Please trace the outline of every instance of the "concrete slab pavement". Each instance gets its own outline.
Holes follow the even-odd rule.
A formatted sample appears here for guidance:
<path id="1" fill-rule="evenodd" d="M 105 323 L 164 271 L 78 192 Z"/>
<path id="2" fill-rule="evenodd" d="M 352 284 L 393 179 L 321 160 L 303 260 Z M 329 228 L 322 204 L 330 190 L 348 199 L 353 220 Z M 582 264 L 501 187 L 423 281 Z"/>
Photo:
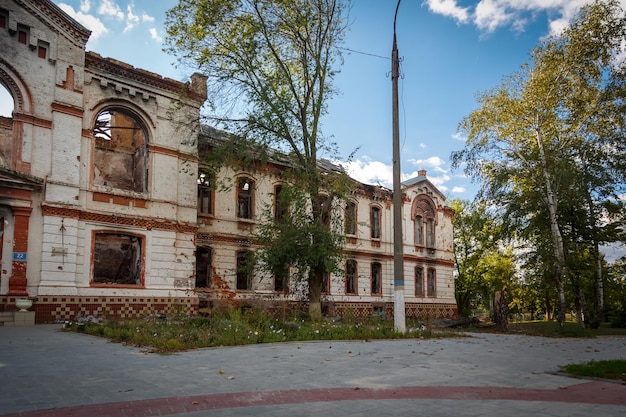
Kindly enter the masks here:
<path id="1" fill-rule="evenodd" d="M 626 358 L 626 337 L 603 337 L 595 339 L 551 339 L 510 335 L 477 334 L 467 338 L 381 341 L 283 343 L 197 350 L 170 355 L 160 355 L 87 335 L 61 332 L 59 325 L 39 325 L 32 327 L 0 327 L 0 416 L 48 417 L 69 416 L 304 416 L 351 415 L 517 416 L 535 413 L 550 416 L 581 416 L 593 413 L 594 417 L 626 415 L 626 385 L 577 379 L 557 374 L 560 365 L 591 360 Z"/>

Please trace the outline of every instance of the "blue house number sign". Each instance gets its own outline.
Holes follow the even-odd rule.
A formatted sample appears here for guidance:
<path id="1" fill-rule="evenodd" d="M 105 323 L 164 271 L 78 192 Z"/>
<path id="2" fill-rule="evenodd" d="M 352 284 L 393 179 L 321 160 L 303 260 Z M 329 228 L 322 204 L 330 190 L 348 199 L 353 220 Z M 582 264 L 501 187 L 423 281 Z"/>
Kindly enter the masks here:
<path id="1" fill-rule="evenodd" d="M 13 261 L 22 262 L 26 262 L 27 260 L 27 253 L 25 252 L 13 252 Z"/>

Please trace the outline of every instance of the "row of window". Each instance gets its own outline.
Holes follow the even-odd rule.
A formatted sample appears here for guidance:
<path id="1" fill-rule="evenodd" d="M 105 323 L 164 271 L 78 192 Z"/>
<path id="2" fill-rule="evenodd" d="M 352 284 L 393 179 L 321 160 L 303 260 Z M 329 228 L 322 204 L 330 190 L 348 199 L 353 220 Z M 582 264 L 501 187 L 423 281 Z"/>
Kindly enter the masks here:
<path id="1" fill-rule="evenodd" d="M 252 219 L 254 215 L 254 197 L 255 181 L 245 176 L 237 179 L 237 218 Z M 433 248 L 435 244 L 435 226 L 434 209 L 427 213 L 416 214 L 414 218 L 415 228 L 415 245 Z M 213 215 L 214 177 L 208 172 L 200 170 L 198 178 L 198 213 L 203 214 Z M 344 233 L 348 236 L 357 236 L 357 203 L 350 201 L 345 205 L 344 220 Z M 370 206 L 370 239 L 381 239 L 381 232 L 382 212 L 379 206 Z M 285 215 L 287 208 L 280 201 L 281 185 L 276 185 L 274 191 L 274 198 L 275 215 L 278 220 Z"/>
<path id="2" fill-rule="evenodd" d="M 251 259 L 252 253 L 248 251 L 239 251 L 236 255 L 236 290 L 253 290 L 252 280 L 253 276 L 253 271 L 251 267 Z M 198 248 L 196 254 L 196 288 L 206 288 L 211 286 L 211 269 L 212 259 L 211 250 L 207 248 Z M 422 297 L 436 297 L 436 274 L 434 268 L 428 268 L 425 277 L 423 267 L 415 266 L 415 296 Z M 358 284 L 357 261 L 351 259 L 346 262 L 345 277 L 345 295 L 358 295 Z M 370 267 L 370 294 L 375 295 L 382 295 L 382 265 L 378 262 L 371 262 Z M 279 274 L 274 277 L 274 291 L 283 292 L 288 290 L 288 273 L 286 269 L 283 274 Z M 330 293 L 330 274 L 326 274 L 325 278 L 322 283 L 322 293 Z"/>
<path id="3" fill-rule="evenodd" d="M 142 285 L 143 269 L 143 238 L 137 235 L 108 232 L 96 232 L 94 236 L 94 244 L 93 283 L 108 285 L 129 285 L 138 286 Z M 212 264 L 212 252 L 210 248 L 199 247 L 196 251 L 196 278 L 195 287 L 200 288 L 207 288 L 211 286 Z M 253 272 L 251 260 L 252 252 L 248 251 L 239 251 L 236 255 L 236 290 L 253 290 L 252 284 Z M 425 276 L 423 266 L 415 266 L 415 296 L 422 297 L 426 296 L 431 297 L 436 297 L 436 273 L 434 268 L 427 268 Z M 358 295 L 358 269 L 356 260 L 351 259 L 346 261 L 345 276 L 345 294 L 350 295 Z M 370 267 L 370 294 L 375 295 L 382 295 L 382 265 L 378 262 L 371 262 Z M 274 291 L 281 292 L 288 290 L 288 272 L 274 276 Z M 323 282 L 322 292 L 329 293 L 330 285 L 330 277 L 328 273 Z"/>
<path id="4" fill-rule="evenodd" d="M 5 9 L 0 9 L 0 29 L 8 29 L 11 35 L 17 35 L 17 39 L 19 44 L 29 45 L 30 41 L 30 27 L 26 25 L 21 24 L 17 24 L 15 28 L 9 28 L 9 11 Z M 47 58 L 47 52 L 49 48 L 49 43 L 39 40 L 38 39 L 36 48 L 38 57 L 43 59 Z M 35 48 L 34 44 L 31 48 Z"/>

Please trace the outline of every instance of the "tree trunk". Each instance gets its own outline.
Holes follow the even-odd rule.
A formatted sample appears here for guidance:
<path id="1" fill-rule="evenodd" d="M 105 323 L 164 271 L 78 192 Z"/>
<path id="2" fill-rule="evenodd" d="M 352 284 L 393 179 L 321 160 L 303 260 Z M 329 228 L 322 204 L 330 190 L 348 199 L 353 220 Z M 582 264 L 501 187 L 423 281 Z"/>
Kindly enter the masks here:
<path id="1" fill-rule="evenodd" d="M 550 220 L 550 224 L 553 240 L 553 247 L 556 260 L 556 275 L 555 279 L 557 287 L 558 309 L 557 320 L 560 327 L 563 327 L 565 320 L 565 311 L 566 307 L 564 286 L 563 281 L 563 275 L 565 263 L 564 245 L 557 219 L 557 207 L 558 203 L 555 198 L 548 170 L 548 165 L 539 124 L 539 114 L 536 117 L 536 128 L 535 132 L 541 160 L 541 165 L 544 182 L 546 189 L 546 199 Z"/>
<path id="2" fill-rule="evenodd" d="M 309 315 L 311 320 L 318 322 L 322 320 L 321 299 L 322 281 L 324 277 L 324 271 L 319 268 L 315 269 L 317 270 L 312 270 L 309 274 Z"/>

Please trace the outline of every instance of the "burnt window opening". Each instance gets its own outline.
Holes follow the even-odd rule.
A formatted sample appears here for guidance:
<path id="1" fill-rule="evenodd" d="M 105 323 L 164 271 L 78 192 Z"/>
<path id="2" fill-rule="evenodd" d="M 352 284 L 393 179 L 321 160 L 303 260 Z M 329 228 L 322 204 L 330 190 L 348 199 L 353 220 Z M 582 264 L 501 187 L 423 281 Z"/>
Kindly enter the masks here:
<path id="1" fill-rule="evenodd" d="M 236 290 L 252 290 L 252 272 L 253 265 L 252 256 L 251 252 L 247 251 L 239 251 L 236 256 Z"/>
<path id="2" fill-rule="evenodd" d="M 198 214 L 213 214 L 214 190 L 214 176 L 211 172 L 200 169 L 197 181 L 198 187 Z"/>
<path id="3" fill-rule="evenodd" d="M 430 297 L 436 297 L 436 276 L 435 269 L 428 269 L 427 276 L 427 295 Z"/>
<path id="4" fill-rule="evenodd" d="M 283 193 L 283 185 L 276 185 L 274 188 L 274 212 L 275 220 L 282 220 L 287 216 L 288 212 L 288 203 L 286 198 L 285 193 Z"/>
<path id="5" fill-rule="evenodd" d="M 376 206 L 372 206 L 370 210 L 370 217 L 371 239 L 381 239 L 381 212 L 380 208 Z"/>
<path id="6" fill-rule="evenodd" d="M 146 130 L 138 118 L 130 112 L 120 109 L 106 109 L 99 113 L 94 126 L 95 146 L 93 184 L 103 186 L 143 193 L 147 191 L 148 165 L 148 139 Z"/>
<path id="7" fill-rule="evenodd" d="M 198 247 L 196 250 L 196 273 L 195 288 L 208 288 L 211 286 L 212 268 L 212 251 L 210 248 Z"/>
<path id="8" fill-rule="evenodd" d="M 357 294 L 357 262 L 354 260 L 348 260 L 346 263 L 346 289 L 345 287 L 346 294 Z"/>
<path id="9" fill-rule="evenodd" d="M 371 294 L 375 294 L 379 295 L 382 294 L 382 288 L 381 284 L 382 276 L 382 268 L 380 263 L 376 262 L 371 264 Z"/>
<path id="10" fill-rule="evenodd" d="M 421 246 L 425 245 L 424 244 L 424 224 L 423 219 L 421 215 L 416 215 L 415 218 L 415 244 Z"/>
<path id="11" fill-rule="evenodd" d="M 245 177 L 238 179 L 237 196 L 237 217 L 245 219 L 252 219 L 254 215 L 253 209 L 254 199 L 254 182 L 252 179 Z"/>
<path id="12" fill-rule="evenodd" d="M 100 284 L 131 285 L 142 286 L 143 257 L 142 256 L 142 238 L 138 236 L 115 233 L 96 233 L 94 240 L 93 283 Z"/>
<path id="13" fill-rule="evenodd" d="M 289 267 L 285 267 L 275 272 L 274 277 L 274 291 L 279 292 L 288 292 L 289 284 Z"/>
<path id="14" fill-rule="evenodd" d="M 415 295 L 419 297 L 425 295 L 424 292 L 424 285 L 423 268 L 418 266 L 416 267 L 415 268 Z"/>
<path id="15" fill-rule="evenodd" d="M 357 206 L 355 202 L 349 201 L 346 205 L 344 215 L 344 234 L 352 236 L 356 235 Z"/>
<path id="16" fill-rule="evenodd" d="M 27 26 L 18 24 L 17 28 L 18 42 L 22 44 L 28 44 L 29 42 L 30 28 Z"/>
<path id="17" fill-rule="evenodd" d="M 426 244 L 428 248 L 434 248 L 435 246 L 435 223 L 434 218 L 430 218 L 427 220 L 426 227 Z"/>

